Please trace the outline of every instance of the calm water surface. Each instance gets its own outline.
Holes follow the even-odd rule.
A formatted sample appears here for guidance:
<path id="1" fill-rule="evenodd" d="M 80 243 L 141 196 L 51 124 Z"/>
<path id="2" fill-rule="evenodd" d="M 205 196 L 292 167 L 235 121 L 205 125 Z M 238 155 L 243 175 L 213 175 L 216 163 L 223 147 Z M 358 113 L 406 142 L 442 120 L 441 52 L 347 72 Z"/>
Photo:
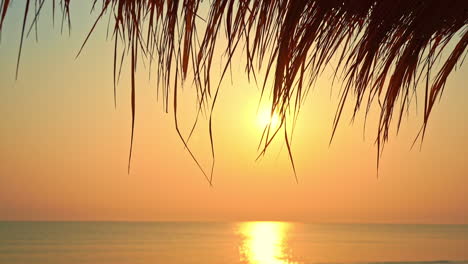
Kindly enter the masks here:
<path id="1" fill-rule="evenodd" d="M 121 223 L 98 222 L 0 222 L 0 264 L 30 263 L 45 264 L 108 264 L 138 264 L 161 263 L 188 264 L 197 263 L 210 264 L 227 263 L 263 264 L 356 263 L 429 263 L 468 264 L 468 226 L 458 225 L 343 225 L 333 224 L 325 225 L 279 222 L 207 223 Z"/>

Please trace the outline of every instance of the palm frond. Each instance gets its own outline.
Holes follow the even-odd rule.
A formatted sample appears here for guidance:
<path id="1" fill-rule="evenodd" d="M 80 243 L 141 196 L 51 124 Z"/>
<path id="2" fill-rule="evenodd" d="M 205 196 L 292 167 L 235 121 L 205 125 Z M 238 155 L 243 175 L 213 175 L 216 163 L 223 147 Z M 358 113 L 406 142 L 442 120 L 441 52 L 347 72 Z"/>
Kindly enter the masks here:
<path id="1" fill-rule="evenodd" d="M 222 37 L 227 40 L 227 45 L 223 47 L 227 60 L 221 79 L 225 74 L 237 49 L 243 45 L 245 52 L 246 74 L 255 78 L 262 66 L 266 67 L 262 94 L 271 89 L 271 113 L 277 112 L 282 118 L 280 129 L 287 129 L 285 123 L 290 111 L 296 116 L 307 91 L 333 58 L 338 58 L 334 77 L 343 81 L 343 88 L 333 124 L 332 139 L 335 134 L 346 103 L 354 102 L 353 119 L 364 104 L 367 114 L 371 105 L 377 101 L 380 106 L 380 116 L 376 135 L 377 151 L 377 161 L 388 136 L 394 115 L 398 116 L 397 128 L 401 126 L 402 114 L 409 108 L 411 94 L 416 93 L 415 84 L 425 79 L 424 119 L 421 134 L 423 138 L 430 114 L 436 101 L 442 94 L 448 77 L 466 54 L 468 42 L 468 2 L 464 0 L 281 0 L 274 1 L 254 0 L 218 0 L 209 2 L 209 13 L 205 19 L 199 15 L 200 0 L 94 0 L 93 8 L 99 9 L 99 15 L 82 48 L 93 31 L 95 25 L 101 21 L 104 14 L 109 13 L 113 19 L 113 36 L 115 40 L 114 61 L 114 86 L 117 78 L 118 59 L 131 52 L 132 96 L 132 120 L 135 114 L 134 94 L 135 90 L 134 76 L 139 52 L 156 64 L 160 90 L 164 98 L 163 103 L 167 112 L 171 94 L 176 98 L 177 83 L 193 75 L 193 82 L 197 90 L 197 102 L 201 111 L 207 108 L 212 112 L 219 85 L 212 86 L 211 68 L 218 40 Z M 59 0 L 63 14 L 62 24 L 65 19 L 70 23 L 70 0 Z M 12 1 L 2 0 L 0 7 L 0 34 L 9 5 Z M 264 152 L 278 131 L 270 131 L 269 126 L 262 139 Z M 448 50 L 449 54 L 438 71 L 433 73 L 434 63 L 441 58 L 442 51 Z M 23 26 L 23 34 L 28 14 L 29 0 L 27 0 Z M 448 44 L 454 38 L 457 42 L 454 49 L 449 50 Z M 285 135 L 289 153 L 292 158 L 288 135 L 285 130 Z M 266 87 L 266 81 L 270 77 L 273 81 L 273 87 Z M 35 0 L 41 7 L 45 0 Z M 118 42 L 124 43 L 119 50 Z M 200 20 L 204 25 L 200 31 Z M 55 0 L 51 0 L 55 9 Z M 22 36 L 18 64 L 21 52 Z"/>

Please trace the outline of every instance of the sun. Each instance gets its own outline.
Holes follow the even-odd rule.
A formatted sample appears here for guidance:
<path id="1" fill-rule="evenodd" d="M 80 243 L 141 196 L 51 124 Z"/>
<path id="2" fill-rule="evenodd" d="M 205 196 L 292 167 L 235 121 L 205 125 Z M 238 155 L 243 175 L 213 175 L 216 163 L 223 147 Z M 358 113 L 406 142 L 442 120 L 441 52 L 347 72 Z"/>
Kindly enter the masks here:
<path id="1" fill-rule="evenodd" d="M 261 126 L 263 128 L 269 126 L 272 128 L 275 128 L 279 126 L 280 124 L 280 118 L 278 114 L 279 113 L 273 112 L 275 113 L 271 114 L 271 110 L 267 107 L 265 107 L 260 110 L 258 114 L 257 121 L 260 127 Z"/>

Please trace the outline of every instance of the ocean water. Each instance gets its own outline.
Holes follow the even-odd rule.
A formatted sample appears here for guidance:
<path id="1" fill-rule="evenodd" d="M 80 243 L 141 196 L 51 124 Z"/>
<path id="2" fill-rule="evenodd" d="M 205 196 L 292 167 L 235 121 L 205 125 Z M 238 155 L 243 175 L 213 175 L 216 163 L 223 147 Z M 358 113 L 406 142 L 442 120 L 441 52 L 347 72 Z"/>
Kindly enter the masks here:
<path id="1" fill-rule="evenodd" d="M 0 264 L 32 263 L 37 264 L 143 264 L 156 263 L 173 264 L 233 264 L 237 263 L 262 264 L 277 264 L 348 263 L 352 264 L 369 263 L 394 263 L 398 264 L 425 263 L 468 264 L 468 225 L 379 225 L 309 224 L 282 222 L 243 222 L 235 223 L 181 222 L 128 223 L 118 222 L 0 222 Z"/>

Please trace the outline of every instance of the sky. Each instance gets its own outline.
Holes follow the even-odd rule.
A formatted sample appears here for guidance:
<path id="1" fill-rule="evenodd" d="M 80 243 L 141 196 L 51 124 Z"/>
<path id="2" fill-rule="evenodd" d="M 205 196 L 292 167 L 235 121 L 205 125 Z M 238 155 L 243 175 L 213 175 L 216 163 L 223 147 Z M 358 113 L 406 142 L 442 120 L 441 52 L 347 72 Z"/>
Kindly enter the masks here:
<path id="1" fill-rule="evenodd" d="M 256 162 L 257 148 L 263 127 L 261 117 L 267 108 L 267 100 L 259 105 L 260 91 L 256 84 L 248 82 L 241 62 L 233 64 L 233 75 L 224 82 L 213 118 L 213 127 L 216 156 L 213 186 L 209 185 L 178 137 L 175 129 L 173 112 L 165 113 L 156 92 L 155 73 L 148 74 L 148 65 L 139 65 L 137 76 L 137 102 L 134 145 L 131 173 L 127 173 L 131 125 L 129 64 L 125 63 L 117 93 L 117 107 L 114 107 L 112 71 L 113 67 L 113 42 L 105 37 L 106 23 L 99 24 L 81 56 L 74 59 L 97 14 L 90 14 L 88 1 L 72 2 L 72 28 L 61 33 L 59 22 L 52 27 L 50 7 L 45 7 L 39 23 L 37 43 L 33 32 L 24 43 L 19 75 L 15 81 L 16 59 L 19 45 L 22 7 L 14 0 L 2 33 L 0 47 L 0 114 L 3 119 L 0 125 L 0 220 L 149 221 L 221 221 L 274 220 L 312 222 L 393 223 L 429 223 L 468 224 L 467 166 L 468 142 L 468 114 L 465 101 L 467 95 L 468 69 L 465 64 L 450 76 L 442 98 L 433 111 L 423 146 L 411 147 L 422 121 L 423 110 L 413 105 L 397 136 L 393 129 L 389 143 L 385 146 L 377 178 L 375 137 L 376 118 L 371 113 L 366 130 L 363 134 L 364 112 L 351 124 L 351 111 L 346 110 L 333 142 L 329 145 L 333 119 L 338 102 L 339 84 L 332 87 L 330 74 L 325 72 L 312 89 L 300 113 L 292 144 L 298 179 L 296 183 L 284 142 L 278 137 L 265 156 Z M 205 169 L 209 170 L 211 160 L 207 122 L 204 118 L 190 142 L 191 149 Z M 195 116 L 194 88 L 185 83 L 180 105 L 182 134 L 187 135 Z"/>

